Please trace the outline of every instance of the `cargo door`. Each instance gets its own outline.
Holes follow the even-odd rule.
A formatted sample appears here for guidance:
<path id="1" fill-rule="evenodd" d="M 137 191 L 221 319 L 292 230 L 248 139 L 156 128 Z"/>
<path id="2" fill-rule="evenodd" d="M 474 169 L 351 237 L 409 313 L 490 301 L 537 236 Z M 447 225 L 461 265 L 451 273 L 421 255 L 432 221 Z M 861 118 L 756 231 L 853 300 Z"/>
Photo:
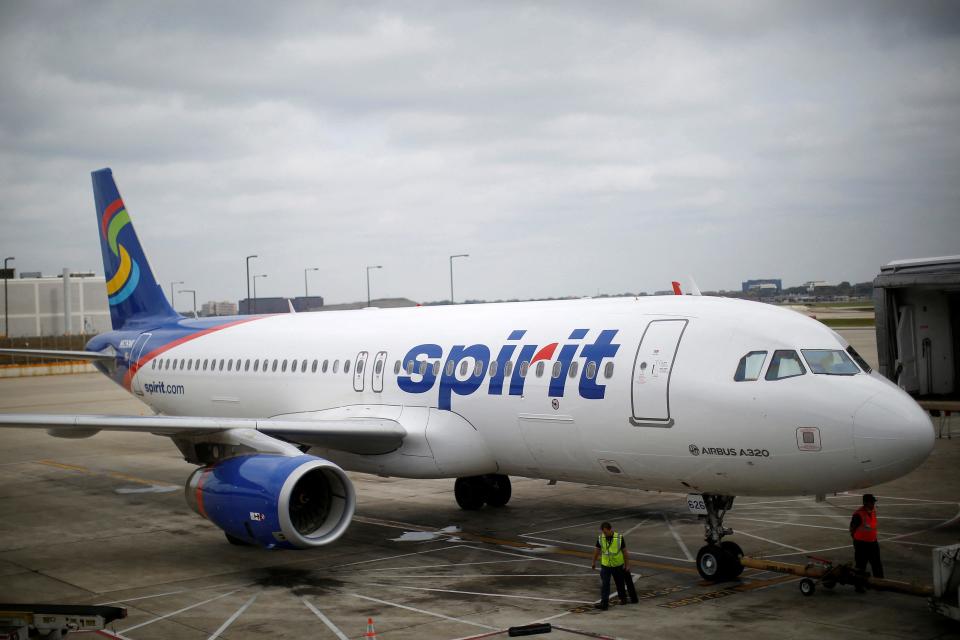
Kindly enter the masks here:
<path id="1" fill-rule="evenodd" d="M 644 333 L 636 355 L 632 377 L 632 415 L 629 421 L 635 426 L 672 427 L 674 421 L 670 413 L 670 404 L 669 400 L 670 382 L 680 341 L 688 321 L 684 319 L 652 320 Z"/>

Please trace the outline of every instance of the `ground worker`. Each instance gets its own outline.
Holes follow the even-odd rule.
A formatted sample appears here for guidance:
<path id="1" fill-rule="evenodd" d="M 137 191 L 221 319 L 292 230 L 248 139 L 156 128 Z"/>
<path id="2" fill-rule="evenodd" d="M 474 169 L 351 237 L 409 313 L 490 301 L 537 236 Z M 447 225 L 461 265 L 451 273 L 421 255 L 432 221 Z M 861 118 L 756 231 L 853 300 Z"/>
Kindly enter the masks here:
<path id="1" fill-rule="evenodd" d="M 610 578 L 614 579 L 621 604 L 628 604 L 625 589 L 625 580 L 630 579 L 629 589 L 632 603 L 639 602 L 629 574 L 629 557 L 623 536 L 615 532 L 609 522 L 602 522 L 601 527 L 601 532 L 598 537 L 593 556 L 591 568 L 595 570 L 597 561 L 601 559 L 601 601 L 595 606 L 602 610 L 607 610 L 610 592 Z"/>
<path id="2" fill-rule="evenodd" d="M 862 499 L 863 506 L 855 511 L 851 519 L 850 528 L 855 554 L 855 566 L 858 572 L 863 573 L 869 561 L 873 577 L 884 578 L 883 568 L 881 564 L 877 534 L 877 512 L 875 506 L 877 501 L 873 494 L 863 494 Z M 863 587 L 859 584 L 856 590 L 863 591 Z"/>

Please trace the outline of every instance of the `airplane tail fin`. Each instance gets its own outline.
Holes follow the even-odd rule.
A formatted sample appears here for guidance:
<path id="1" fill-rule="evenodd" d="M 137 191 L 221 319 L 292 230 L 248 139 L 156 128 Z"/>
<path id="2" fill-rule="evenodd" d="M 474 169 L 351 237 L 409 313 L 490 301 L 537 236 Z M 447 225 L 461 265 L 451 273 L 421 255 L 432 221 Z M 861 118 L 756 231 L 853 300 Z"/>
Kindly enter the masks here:
<path id="1" fill-rule="evenodd" d="M 92 179 L 109 306 L 113 329 L 118 330 L 130 324 L 179 317 L 167 300 L 162 289 L 156 281 L 113 178 L 111 169 L 107 168 L 92 172 Z"/>

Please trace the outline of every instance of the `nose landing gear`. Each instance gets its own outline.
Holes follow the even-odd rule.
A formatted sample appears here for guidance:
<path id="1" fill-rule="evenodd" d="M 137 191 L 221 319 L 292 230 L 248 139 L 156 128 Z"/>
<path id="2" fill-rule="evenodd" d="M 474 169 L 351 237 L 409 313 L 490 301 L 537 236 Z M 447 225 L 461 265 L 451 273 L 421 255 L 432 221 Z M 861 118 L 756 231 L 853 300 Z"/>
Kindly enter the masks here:
<path id="1" fill-rule="evenodd" d="M 721 541 L 722 537 L 733 533 L 732 529 L 723 528 L 723 518 L 726 511 L 732 508 L 734 496 L 727 496 L 704 494 L 703 498 L 707 511 L 705 526 L 705 541 L 708 543 L 697 552 L 697 568 L 701 577 L 712 582 L 722 582 L 739 576 L 744 571 L 740 560 L 743 556 L 742 549 L 733 541 Z"/>

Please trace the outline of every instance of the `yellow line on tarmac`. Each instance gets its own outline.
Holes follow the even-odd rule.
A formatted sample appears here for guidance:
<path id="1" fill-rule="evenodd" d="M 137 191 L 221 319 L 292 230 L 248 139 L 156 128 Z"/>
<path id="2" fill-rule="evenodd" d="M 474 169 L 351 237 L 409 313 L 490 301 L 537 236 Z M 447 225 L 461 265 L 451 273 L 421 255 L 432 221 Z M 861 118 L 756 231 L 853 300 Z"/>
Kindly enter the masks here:
<path id="1" fill-rule="evenodd" d="M 57 468 L 64 470 L 77 472 L 89 475 L 102 476 L 106 476 L 148 486 L 169 486 L 169 483 L 149 480 L 113 471 L 98 471 L 77 465 L 63 463 L 47 459 L 35 461 L 36 463 Z"/>

